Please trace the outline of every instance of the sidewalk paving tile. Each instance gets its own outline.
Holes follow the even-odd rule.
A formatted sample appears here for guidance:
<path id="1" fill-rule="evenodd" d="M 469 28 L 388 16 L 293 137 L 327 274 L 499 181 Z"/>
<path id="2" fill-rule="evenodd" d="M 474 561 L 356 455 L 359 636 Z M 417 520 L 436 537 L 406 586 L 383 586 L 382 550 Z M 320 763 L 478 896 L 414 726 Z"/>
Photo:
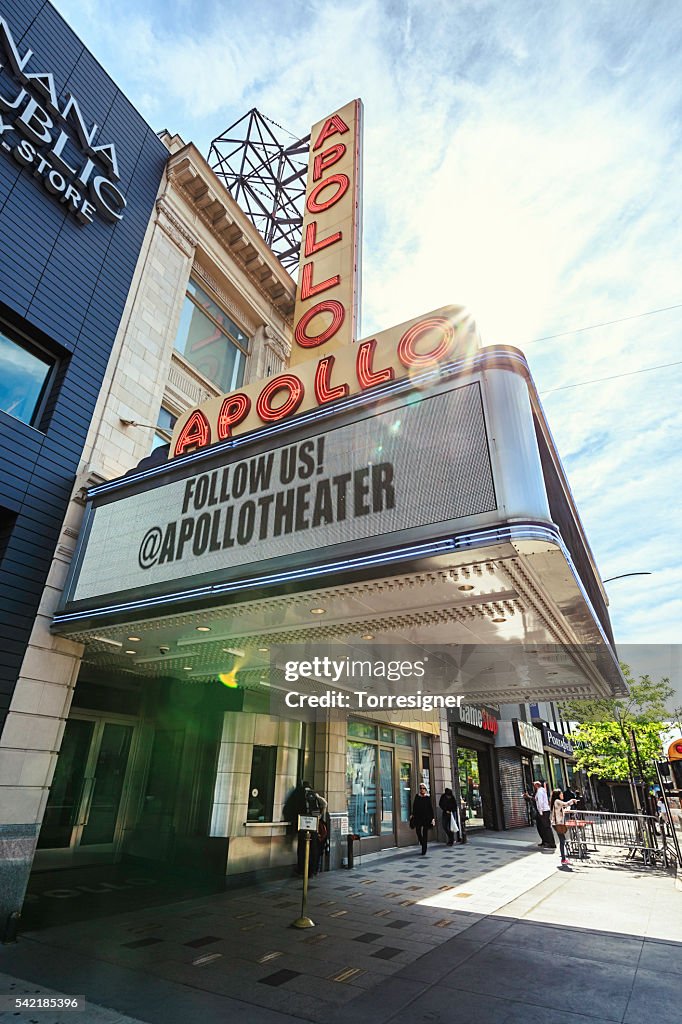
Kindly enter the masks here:
<path id="1" fill-rule="evenodd" d="M 547 1007 L 574 1006 L 577 995 L 582 998 L 589 992 L 590 1014 L 621 1020 L 626 1008 L 636 968 L 598 962 L 536 950 L 531 957 L 526 949 L 520 949 L 492 942 L 443 978 L 441 983 L 447 987 L 502 997 L 511 995 L 520 1002 Z"/>
<path id="2" fill-rule="evenodd" d="M 641 1024 L 654 1018 L 661 1021 L 680 1021 L 681 987 L 678 975 L 655 970 L 647 970 L 640 968 L 637 972 L 625 1015 L 623 1019 L 624 1024 Z"/>

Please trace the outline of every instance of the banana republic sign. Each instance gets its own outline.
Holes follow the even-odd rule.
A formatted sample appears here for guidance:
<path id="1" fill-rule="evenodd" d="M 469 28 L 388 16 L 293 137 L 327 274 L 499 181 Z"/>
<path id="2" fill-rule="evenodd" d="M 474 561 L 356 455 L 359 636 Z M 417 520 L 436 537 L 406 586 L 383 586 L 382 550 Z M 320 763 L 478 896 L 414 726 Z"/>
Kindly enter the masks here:
<path id="1" fill-rule="evenodd" d="M 96 214 L 115 224 L 122 219 L 127 200 L 116 183 L 120 180 L 115 144 L 98 137 L 100 126 L 86 118 L 76 97 L 67 91 L 61 99 L 53 74 L 41 67 L 31 48 L 17 44 L 7 20 L 0 13 L 0 149 L 24 168 L 82 224 L 91 224 Z"/>

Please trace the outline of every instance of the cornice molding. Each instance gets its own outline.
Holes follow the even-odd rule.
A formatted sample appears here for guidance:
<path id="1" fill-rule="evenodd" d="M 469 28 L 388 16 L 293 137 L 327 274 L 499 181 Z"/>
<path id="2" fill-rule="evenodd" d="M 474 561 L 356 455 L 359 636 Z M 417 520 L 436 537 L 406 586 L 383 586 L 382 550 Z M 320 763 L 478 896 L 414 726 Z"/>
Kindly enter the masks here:
<path id="1" fill-rule="evenodd" d="M 164 232 L 181 250 L 187 257 L 192 257 L 198 244 L 198 239 L 186 226 L 172 209 L 165 196 L 161 196 L 156 203 L 158 225 Z"/>

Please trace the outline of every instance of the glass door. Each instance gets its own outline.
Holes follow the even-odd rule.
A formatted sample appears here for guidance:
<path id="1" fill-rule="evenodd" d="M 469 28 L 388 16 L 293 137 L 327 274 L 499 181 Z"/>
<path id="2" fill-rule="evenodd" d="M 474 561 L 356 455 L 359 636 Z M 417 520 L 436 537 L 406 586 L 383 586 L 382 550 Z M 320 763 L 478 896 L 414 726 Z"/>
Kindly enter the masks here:
<path id="1" fill-rule="evenodd" d="M 382 836 L 395 833 L 394 813 L 393 753 L 391 749 L 380 748 L 379 755 L 380 793 L 381 797 L 380 816 L 380 832 Z"/>
<path id="2" fill-rule="evenodd" d="M 38 849 L 46 853 L 37 857 L 36 867 L 64 865 L 71 861 L 80 863 L 116 853 L 122 829 L 127 780 L 135 725 L 126 721 L 79 718 L 68 718 L 38 842 Z"/>
<path id="3" fill-rule="evenodd" d="M 38 841 L 38 849 L 67 849 L 71 847 L 73 830 L 78 816 L 84 793 L 87 763 L 96 723 L 92 721 L 70 718 L 65 722 L 65 729 Z"/>
<path id="4" fill-rule="evenodd" d="M 398 830 L 400 845 L 409 844 L 413 841 L 414 835 L 409 826 L 409 821 L 412 811 L 412 806 L 416 793 L 414 763 L 412 752 L 403 752 L 397 750 L 398 767 L 399 801 Z"/>

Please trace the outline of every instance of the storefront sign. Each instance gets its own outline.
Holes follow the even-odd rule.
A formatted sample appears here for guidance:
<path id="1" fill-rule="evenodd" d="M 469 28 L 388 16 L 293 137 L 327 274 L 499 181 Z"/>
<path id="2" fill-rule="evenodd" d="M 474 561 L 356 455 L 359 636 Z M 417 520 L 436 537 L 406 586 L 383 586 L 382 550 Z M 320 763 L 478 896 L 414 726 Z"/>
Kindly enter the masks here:
<path id="1" fill-rule="evenodd" d="M 392 381 L 461 359 L 477 351 L 480 345 L 473 322 L 462 307 L 448 306 L 385 331 L 356 345 L 347 345 L 331 354 L 312 358 L 296 367 L 296 372 L 286 372 L 268 380 L 256 382 L 235 392 L 209 400 L 179 418 L 174 429 L 170 447 L 171 456 L 178 456 L 224 440 L 382 386 Z"/>
<path id="2" fill-rule="evenodd" d="M 532 724 L 519 720 L 514 720 L 513 722 L 516 741 L 518 746 L 525 749 L 533 751 L 539 754 L 543 754 L 543 740 L 541 732 Z"/>
<path id="3" fill-rule="evenodd" d="M 458 709 L 453 709 L 452 713 L 454 720 L 458 721 L 462 724 L 478 728 L 496 735 L 498 731 L 498 722 L 492 713 L 485 709 L 478 708 L 473 706 L 463 705 Z"/>
<path id="4" fill-rule="evenodd" d="M 76 97 L 68 91 L 60 95 L 52 72 L 41 68 L 29 46 L 17 44 L 7 21 L 0 14 L 0 149 L 23 167 L 30 169 L 33 177 L 82 224 L 91 224 L 96 213 L 113 223 L 121 221 L 127 200 L 116 184 L 120 179 L 115 144 L 98 139 L 99 126 L 84 115 Z"/>
<path id="5" fill-rule="evenodd" d="M 76 601 L 163 584 L 186 587 L 190 578 L 214 574 L 210 579 L 234 579 L 263 570 L 263 563 L 276 558 L 319 563 L 322 548 L 376 538 L 375 549 L 403 541 L 401 531 L 435 525 L 441 532 L 450 521 L 495 510 L 496 502 L 479 384 L 475 382 L 334 428 L 297 443 L 271 449 L 240 460 L 237 451 L 218 452 L 212 468 L 199 473 L 186 466 L 181 477 L 95 506 L 88 528 L 88 542 L 72 600 Z M 445 461 L 433 437 L 447 436 L 451 452 Z"/>
<path id="6" fill-rule="evenodd" d="M 542 725 L 542 734 L 544 746 L 554 752 L 562 755 L 566 757 L 573 757 L 574 749 L 572 742 L 568 738 L 544 725 Z"/>
<path id="7" fill-rule="evenodd" d="M 307 186 L 294 321 L 294 336 L 290 363 L 291 367 L 309 358 L 311 348 L 326 352 L 356 340 L 359 293 L 361 211 L 359 190 L 362 131 L 362 103 L 356 99 L 315 125 L 311 132 Z"/>

